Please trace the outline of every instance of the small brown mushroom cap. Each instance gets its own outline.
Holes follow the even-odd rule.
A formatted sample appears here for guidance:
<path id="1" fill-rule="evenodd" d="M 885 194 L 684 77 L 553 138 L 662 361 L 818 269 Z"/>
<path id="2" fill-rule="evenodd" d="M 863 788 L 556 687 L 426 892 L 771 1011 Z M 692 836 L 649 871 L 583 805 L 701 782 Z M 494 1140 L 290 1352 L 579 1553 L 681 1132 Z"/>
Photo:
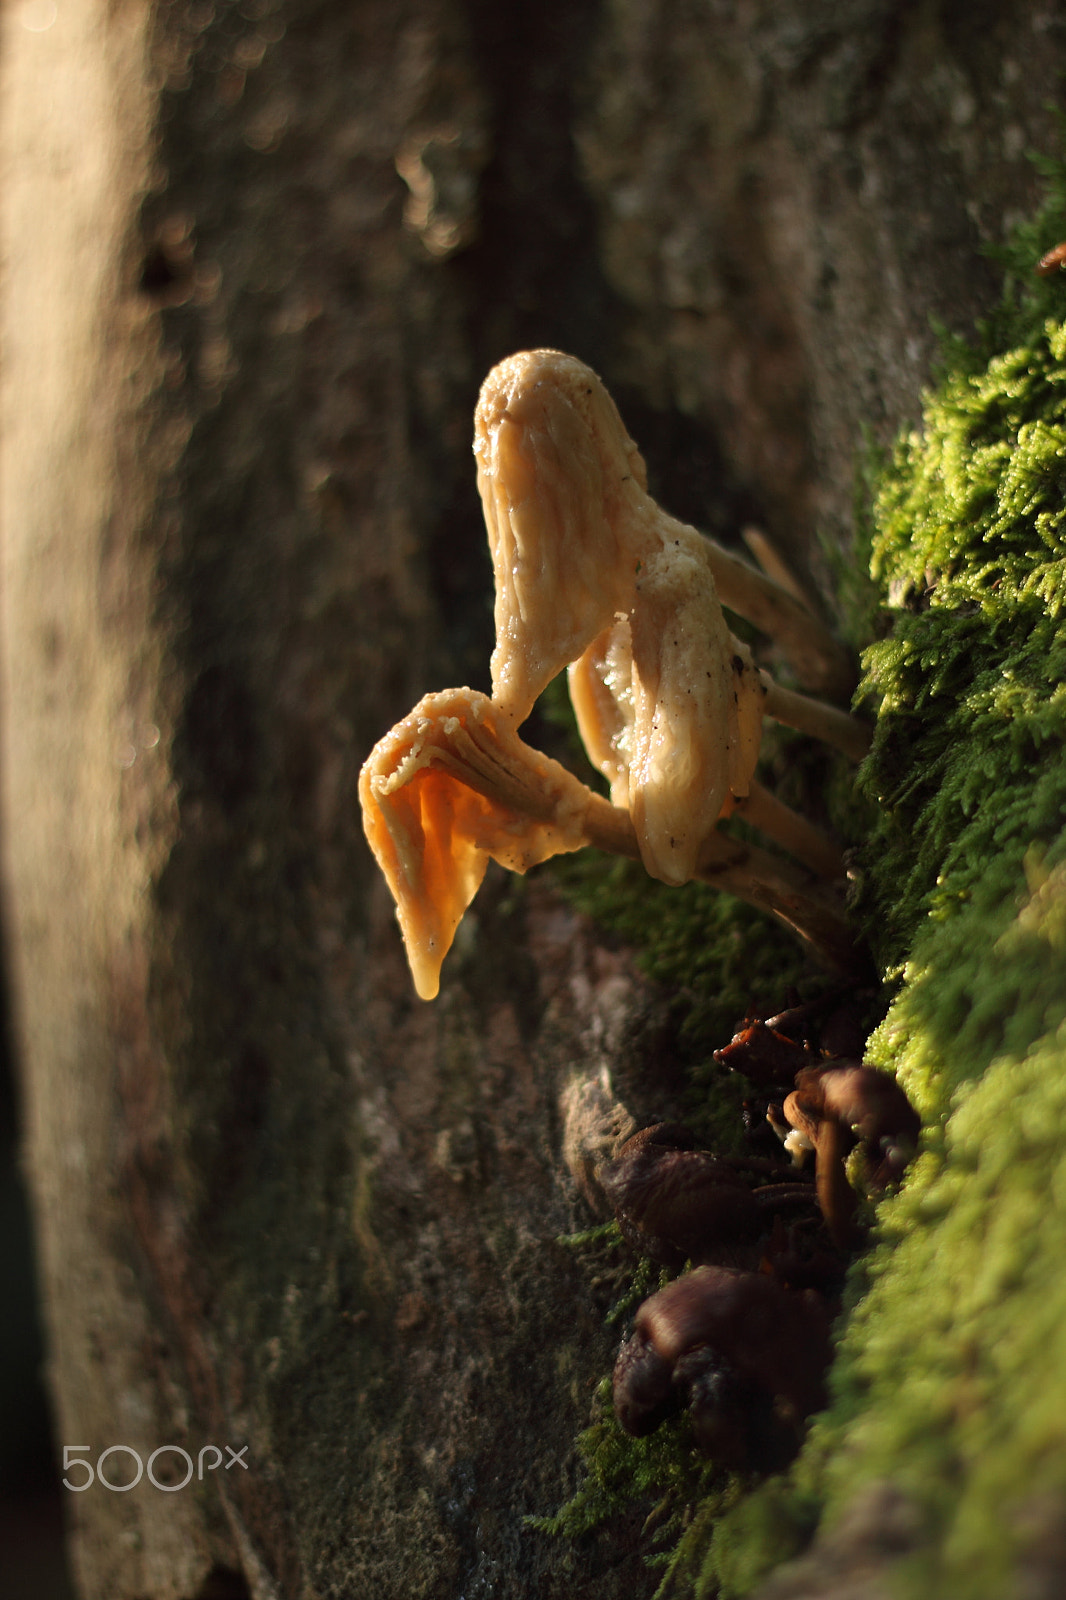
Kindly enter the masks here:
<path id="1" fill-rule="evenodd" d="M 676 1363 L 681 1356 L 701 1345 L 707 1345 L 740 1373 L 758 1383 L 764 1390 L 787 1401 L 802 1418 L 825 1404 L 824 1376 L 830 1357 L 828 1321 L 819 1303 L 805 1295 L 795 1295 L 764 1274 L 735 1271 L 725 1267 L 701 1266 L 677 1280 L 643 1303 L 635 1318 L 635 1333 L 643 1336 L 665 1362 Z"/>
<path id="2" fill-rule="evenodd" d="M 462 917 L 480 885 L 490 858 L 519 873 L 555 854 L 580 848 L 586 841 L 583 822 L 593 795 L 570 772 L 520 741 L 511 723 L 485 695 L 464 688 L 427 695 L 372 751 L 360 773 L 359 788 L 365 832 L 394 899 L 416 991 L 425 1000 L 437 996 L 441 966 Z"/>
<path id="3" fill-rule="evenodd" d="M 797 1088 L 806 1103 L 822 1117 L 833 1119 L 842 1126 L 853 1130 L 861 1141 L 871 1165 L 871 1178 L 876 1188 L 899 1176 L 916 1149 L 922 1122 L 903 1089 L 890 1074 L 858 1062 L 840 1061 L 806 1069 L 797 1076 Z"/>
<path id="4" fill-rule="evenodd" d="M 765 1022 L 755 1019 L 748 1022 L 735 1033 L 729 1044 L 713 1051 L 714 1060 L 730 1069 L 744 1074 L 756 1087 L 769 1092 L 795 1081 L 795 1076 L 809 1058 L 804 1046 Z"/>

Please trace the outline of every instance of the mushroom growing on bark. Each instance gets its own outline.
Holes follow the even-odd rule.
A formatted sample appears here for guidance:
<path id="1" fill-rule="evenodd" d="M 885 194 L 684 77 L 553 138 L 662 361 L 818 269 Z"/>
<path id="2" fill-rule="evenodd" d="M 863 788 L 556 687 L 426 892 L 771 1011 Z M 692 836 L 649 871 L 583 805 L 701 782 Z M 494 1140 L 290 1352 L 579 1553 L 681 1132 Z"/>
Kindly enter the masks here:
<path id="1" fill-rule="evenodd" d="M 834 1242 L 845 1249 L 853 1247 L 861 1235 L 854 1218 L 856 1197 L 845 1172 L 845 1159 L 858 1140 L 865 1156 L 869 1188 L 878 1192 L 900 1176 L 916 1149 L 921 1127 L 920 1118 L 898 1082 L 886 1073 L 856 1061 L 834 1060 L 798 1072 L 795 1091 L 784 1100 L 783 1117 L 797 1139 L 814 1151 L 818 1199 Z"/>
<path id="2" fill-rule="evenodd" d="M 838 667 L 838 649 L 794 597 L 662 510 L 647 492 L 646 468 L 605 387 L 589 368 L 571 356 L 548 350 L 513 355 L 488 374 L 475 413 L 475 456 L 495 575 L 497 644 L 492 658 L 493 698 L 521 723 L 546 684 L 567 666 L 575 714 L 589 757 L 611 782 L 612 800 L 632 813 L 645 869 L 667 883 L 680 884 L 695 876 L 700 846 L 719 819 L 750 793 L 764 714 L 795 721 L 855 755 L 865 753 L 866 731 L 850 717 L 801 695 L 783 695 L 729 631 L 719 602 L 716 567 L 738 612 L 774 619 L 807 664 Z M 828 856 L 810 862 L 811 830 L 783 806 L 750 818 L 822 873 L 830 866 Z"/>
<path id="3" fill-rule="evenodd" d="M 639 849 L 630 814 L 590 790 L 562 766 L 524 743 L 491 698 L 466 688 L 429 694 L 375 746 L 360 773 L 359 789 L 365 833 L 393 896 L 416 991 L 423 1000 L 438 994 L 440 968 L 461 919 L 481 883 L 490 858 L 519 873 L 556 854 L 588 846 L 636 859 Z M 698 876 L 784 919 L 845 968 L 853 954 L 850 931 L 833 899 L 804 872 L 754 846 L 713 831 L 701 849 Z"/>
<path id="4" fill-rule="evenodd" d="M 810 1293 L 794 1294 L 763 1274 L 703 1265 L 682 1276 L 644 1302 L 637 1311 L 633 1333 L 620 1350 L 613 1376 L 614 1408 L 622 1429 L 636 1437 L 648 1435 L 685 1401 L 693 1411 L 697 1440 L 725 1466 L 770 1465 L 754 1459 L 765 1451 L 769 1404 L 777 1411 L 777 1436 L 769 1452 L 785 1458 L 772 1464 L 781 1466 L 799 1445 L 803 1420 L 826 1403 L 825 1374 L 830 1358 L 829 1319 L 817 1296 Z"/>
<path id="5" fill-rule="evenodd" d="M 640 1254 L 676 1270 L 687 1258 L 697 1263 L 741 1264 L 756 1240 L 773 1226 L 774 1216 L 810 1208 L 816 1202 L 812 1185 L 781 1181 L 786 1171 L 778 1164 L 758 1158 L 720 1157 L 700 1146 L 688 1129 L 679 1124 L 655 1124 L 636 1132 L 597 1173 L 598 1182 L 627 1242 Z"/>
<path id="6" fill-rule="evenodd" d="M 838 646 L 794 595 L 666 513 L 647 495 L 644 463 L 603 384 L 583 363 L 556 351 L 532 351 L 506 359 L 485 379 L 475 415 L 475 456 L 497 585 L 491 699 L 465 688 L 428 696 L 371 752 L 359 780 L 365 830 L 393 893 L 419 995 L 436 995 L 440 963 L 491 857 L 516 871 L 585 844 L 640 858 L 650 874 L 674 885 L 701 876 L 777 915 L 845 970 L 854 964 L 854 948 L 836 892 L 844 867 L 835 845 L 754 779 L 764 714 L 811 732 L 858 758 L 869 740 L 864 726 L 837 708 L 775 685 L 728 630 L 718 597 L 773 633 L 806 681 L 841 689 L 850 670 Z M 578 724 L 591 759 L 610 781 L 612 805 L 522 742 L 516 732 L 540 692 L 566 666 Z M 795 864 L 722 834 L 715 825 L 734 810 L 786 848 Z"/>

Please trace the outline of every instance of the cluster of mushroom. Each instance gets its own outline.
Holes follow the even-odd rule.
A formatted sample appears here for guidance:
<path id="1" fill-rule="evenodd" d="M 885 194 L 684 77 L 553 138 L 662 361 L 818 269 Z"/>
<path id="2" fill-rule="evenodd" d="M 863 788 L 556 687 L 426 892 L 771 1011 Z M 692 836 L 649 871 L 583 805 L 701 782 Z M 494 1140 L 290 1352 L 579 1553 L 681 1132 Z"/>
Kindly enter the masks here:
<path id="1" fill-rule="evenodd" d="M 854 957 L 840 905 L 841 857 L 832 843 L 762 787 L 754 777 L 764 715 L 820 737 L 859 760 L 867 748 L 867 729 L 841 709 L 776 684 L 727 628 L 722 602 L 774 636 L 801 681 L 820 691 L 845 695 L 851 676 L 847 657 L 802 601 L 783 586 L 664 512 L 648 494 L 644 463 L 603 384 L 585 364 L 557 351 L 516 354 L 493 369 L 482 388 L 475 415 L 475 457 L 495 576 L 496 645 L 491 659 L 492 697 L 463 688 L 428 695 L 373 749 L 359 777 L 364 828 L 394 897 L 417 993 L 428 1000 L 438 993 L 440 966 L 491 858 L 520 872 L 554 854 L 588 845 L 639 858 L 651 875 L 673 885 L 701 876 L 778 915 L 845 969 Z M 517 732 L 542 690 L 566 666 L 579 730 L 591 760 L 610 783 L 610 802 L 524 742 Z M 734 810 L 786 848 L 793 861 L 729 837 L 715 827 Z"/>
<path id="2" fill-rule="evenodd" d="M 671 1415 L 687 1410 L 695 1443 L 726 1469 L 766 1472 L 785 1466 L 800 1445 L 805 1418 L 824 1403 L 824 1379 L 830 1356 L 829 1331 L 850 1254 L 863 1238 L 844 1159 L 856 1145 L 863 1151 L 864 1186 L 875 1194 L 899 1177 L 917 1144 L 920 1120 L 900 1086 L 886 1074 L 843 1057 L 822 1057 L 783 1029 L 798 1019 L 796 1013 L 746 1025 L 716 1057 L 770 1091 L 769 1123 L 782 1137 L 793 1163 L 767 1156 L 723 1157 L 701 1149 L 686 1128 L 659 1123 L 632 1136 L 597 1176 L 627 1242 L 639 1253 L 672 1270 L 693 1262 L 694 1267 L 640 1306 L 631 1337 L 621 1347 L 613 1377 L 615 1414 L 626 1433 L 643 1437 Z M 804 1167 L 810 1150 L 816 1160 L 813 1182 Z"/>

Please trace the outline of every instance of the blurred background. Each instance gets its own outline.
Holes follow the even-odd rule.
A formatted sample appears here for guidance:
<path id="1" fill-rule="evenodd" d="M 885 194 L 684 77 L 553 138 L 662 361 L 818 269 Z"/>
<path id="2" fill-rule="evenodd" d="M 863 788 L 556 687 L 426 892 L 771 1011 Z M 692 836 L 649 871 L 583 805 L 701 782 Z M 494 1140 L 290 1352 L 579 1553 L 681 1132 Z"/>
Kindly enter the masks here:
<path id="1" fill-rule="evenodd" d="M 4 1285 L 5 1314 L 0 1319 L 0 1595 L 5 1600 L 74 1600 L 63 1538 L 63 1496 L 43 1373 L 44 1354 L 34 1269 L 32 1227 L 19 1162 L 19 1099 L 12 1058 L 7 997 L 0 987 L 0 1280 Z"/>

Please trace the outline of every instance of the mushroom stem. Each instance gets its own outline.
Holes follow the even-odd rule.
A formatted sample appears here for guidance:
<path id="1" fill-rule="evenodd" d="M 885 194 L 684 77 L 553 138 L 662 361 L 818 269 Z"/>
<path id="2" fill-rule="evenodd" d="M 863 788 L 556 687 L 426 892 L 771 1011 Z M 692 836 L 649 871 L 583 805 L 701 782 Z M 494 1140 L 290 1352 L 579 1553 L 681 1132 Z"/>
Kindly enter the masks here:
<path id="1" fill-rule="evenodd" d="M 836 971 L 855 977 L 866 972 L 867 961 L 858 949 L 840 899 L 832 888 L 803 868 L 754 845 L 715 829 L 703 843 L 696 877 L 776 917 L 806 941 Z M 639 846 L 629 813 L 598 796 L 592 796 L 583 821 L 587 843 L 608 852 L 639 860 Z"/>
<path id="2" fill-rule="evenodd" d="M 728 866 L 706 865 L 705 855 L 698 877 L 775 916 L 808 943 L 829 966 L 841 974 L 856 979 L 868 976 L 869 960 L 857 945 L 854 933 L 846 918 L 841 900 L 829 888 L 799 868 L 754 846 L 747 846 L 743 860 L 732 859 Z M 711 837 L 724 841 L 725 836 L 718 834 Z"/>
<path id="3" fill-rule="evenodd" d="M 763 709 L 766 716 L 795 729 L 821 739 L 857 762 L 863 760 L 869 749 L 872 735 L 868 726 L 848 713 L 809 696 L 780 686 L 765 671 L 759 674 L 767 691 Z"/>
<path id="4" fill-rule="evenodd" d="M 845 879 L 845 868 L 843 858 L 836 846 L 820 831 L 756 780 L 751 779 L 747 796 L 734 798 L 734 811 L 759 830 L 775 840 L 815 873 L 831 881 Z"/>
<path id="5" fill-rule="evenodd" d="M 855 1219 L 856 1195 L 847 1178 L 844 1164 L 851 1142 L 845 1129 L 830 1117 L 821 1122 L 816 1143 L 816 1187 L 819 1203 L 833 1242 L 842 1249 L 854 1249 L 862 1238 L 862 1232 Z"/>
<path id="6" fill-rule="evenodd" d="M 804 868 L 715 829 L 701 848 L 697 877 L 778 918 L 812 946 L 832 968 L 850 976 L 865 972 L 865 965 L 837 894 Z M 640 860 L 639 844 L 629 812 L 590 792 L 556 763 L 540 757 L 559 786 L 553 799 L 544 799 L 524 784 L 518 785 L 487 751 L 480 751 L 465 730 L 457 731 L 464 757 L 461 765 L 442 756 L 460 782 L 486 798 L 543 820 L 559 815 L 561 796 L 566 795 L 565 809 L 573 820 L 583 806 L 580 827 L 586 843 L 607 853 Z"/>
<path id="7" fill-rule="evenodd" d="M 769 537 L 759 527 L 747 526 L 741 530 L 741 537 L 762 570 L 771 580 L 790 593 L 813 617 L 816 613 L 814 607 L 795 575 Z"/>
<path id="8" fill-rule="evenodd" d="M 848 1181 L 845 1168 L 845 1159 L 853 1143 L 850 1131 L 834 1117 L 823 1115 L 813 1102 L 807 1100 L 798 1089 L 786 1098 L 783 1108 L 784 1116 L 789 1125 L 803 1135 L 815 1148 L 815 1177 L 818 1202 L 831 1238 L 840 1249 L 853 1249 L 862 1237 L 856 1219 L 856 1195 Z"/>
<path id="9" fill-rule="evenodd" d="M 838 700 L 850 699 L 855 680 L 854 666 L 847 650 L 791 592 L 706 535 L 705 544 L 719 600 L 775 639 L 803 683 Z"/>

